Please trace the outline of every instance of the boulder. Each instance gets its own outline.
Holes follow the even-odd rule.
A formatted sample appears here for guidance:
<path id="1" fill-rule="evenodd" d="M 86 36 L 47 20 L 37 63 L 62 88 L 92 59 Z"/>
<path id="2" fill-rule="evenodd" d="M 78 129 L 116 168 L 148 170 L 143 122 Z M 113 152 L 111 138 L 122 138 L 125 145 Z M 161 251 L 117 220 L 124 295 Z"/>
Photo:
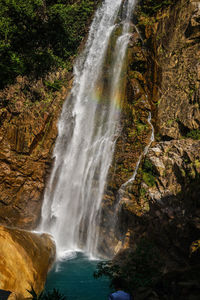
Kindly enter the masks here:
<path id="1" fill-rule="evenodd" d="M 0 247 L 1 251 L 0 256 L 0 289 L 10 291 L 16 294 L 18 299 L 22 299 L 30 297 L 30 295 L 27 290 L 31 290 L 32 286 L 37 294 L 43 290 L 48 270 L 50 269 L 55 257 L 55 245 L 48 234 L 38 234 L 17 229 L 13 229 L 1 226 L 0 227 Z"/>

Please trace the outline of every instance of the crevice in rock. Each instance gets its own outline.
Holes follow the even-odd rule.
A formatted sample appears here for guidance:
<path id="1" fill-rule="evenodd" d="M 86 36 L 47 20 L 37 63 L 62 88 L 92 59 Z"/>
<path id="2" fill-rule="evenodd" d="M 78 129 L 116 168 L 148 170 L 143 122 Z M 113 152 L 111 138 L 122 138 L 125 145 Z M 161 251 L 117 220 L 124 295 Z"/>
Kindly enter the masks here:
<path id="1" fill-rule="evenodd" d="M 173 138 L 169 136 L 165 135 L 163 136 L 162 137 L 162 141 L 169 141 L 173 140 Z"/>
<path id="2" fill-rule="evenodd" d="M 10 205 L 2 200 L 0 200 L 0 204 L 3 204 L 3 206 L 7 206 Z"/>
<path id="3" fill-rule="evenodd" d="M 40 142 L 41 142 L 43 138 L 46 133 L 45 127 L 47 126 L 48 127 L 48 123 L 50 123 L 52 118 L 51 114 L 50 116 L 49 114 L 44 125 L 42 129 L 35 137 L 31 145 L 30 146 L 28 155 L 29 154 L 30 156 L 39 143 Z M 48 128 L 46 129 L 48 130 Z"/>
<path id="4" fill-rule="evenodd" d="M 191 39 L 196 41 L 200 38 L 198 37 L 194 37 L 194 35 L 199 34 L 200 30 L 200 25 L 196 26 L 192 26 L 191 23 L 192 22 L 190 22 L 185 32 L 185 37 L 189 39 Z"/>
<path id="5" fill-rule="evenodd" d="M 179 120 L 177 121 L 179 129 L 179 130 L 182 136 L 186 136 L 190 131 L 190 129 L 186 126 Z"/>

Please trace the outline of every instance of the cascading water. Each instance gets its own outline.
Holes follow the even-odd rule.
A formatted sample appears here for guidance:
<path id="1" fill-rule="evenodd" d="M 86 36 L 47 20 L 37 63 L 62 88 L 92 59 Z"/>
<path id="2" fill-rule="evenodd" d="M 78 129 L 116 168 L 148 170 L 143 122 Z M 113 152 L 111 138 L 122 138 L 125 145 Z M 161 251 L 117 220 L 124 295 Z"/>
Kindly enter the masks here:
<path id="1" fill-rule="evenodd" d="M 115 210 L 115 215 L 116 215 L 118 211 L 120 206 L 120 202 L 124 194 L 126 186 L 130 183 L 134 182 L 135 179 L 142 159 L 147 154 L 149 149 L 151 145 L 154 140 L 155 136 L 154 135 L 154 128 L 152 124 L 151 119 L 152 119 L 151 112 L 149 112 L 148 120 L 147 120 L 152 130 L 151 133 L 150 139 L 148 144 L 145 148 L 143 152 L 140 156 L 136 164 L 136 166 L 133 174 L 131 178 L 128 179 L 120 188 L 118 192 L 117 198 L 118 198 L 117 204 Z M 116 224 L 116 219 L 115 222 Z"/>
<path id="2" fill-rule="evenodd" d="M 111 224 L 112 231 L 115 231 L 117 227 L 117 222 L 118 222 L 121 209 L 122 206 L 121 206 L 123 198 L 125 194 L 127 186 L 135 181 L 142 158 L 144 158 L 148 152 L 149 149 L 151 145 L 154 140 L 155 136 L 154 135 L 154 129 L 153 125 L 151 121 L 152 119 L 151 113 L 150 111 L 148 117 L 147 121 L 151 128 L 151 135 L 148 143 L 144 150 L 139 157 L 139 158 L 136 164 L 135 169 L 132 176 L 126 182 L 122 184 L 118 191 L 116 198 L 117 201 L 113 210 L 113 221 Z"/>
<path id="3" fill-rule="evenodd" d="M 81 249 L 91 255 L 97 255 L 98 231 L 98 224 L 102 197 L 105 187 L 107 174 L 111 162 L 118 130 L 121 95 L 121 75 L 130 35 L 130 22 L 135 0 L 105 0 L 101 7 L 96 12 L 90 31 L 88 40 L 84 51 L 77 61 L 74 70 L 74 84 L 70 95 L 64 104 L 58 127 L 59 132 L 54 151 L 55 162 L 49 182 L 45 192 L 40 230 L 51 233 L 56 241 L 58 255 L 74 250 Z M 112 55 L 110 55 L 109 70 L 105 81 L 104 68 L 110 42 L 114 40 Z M 120 33 L 117 38 L 112 37 L 120 27 Z"/>

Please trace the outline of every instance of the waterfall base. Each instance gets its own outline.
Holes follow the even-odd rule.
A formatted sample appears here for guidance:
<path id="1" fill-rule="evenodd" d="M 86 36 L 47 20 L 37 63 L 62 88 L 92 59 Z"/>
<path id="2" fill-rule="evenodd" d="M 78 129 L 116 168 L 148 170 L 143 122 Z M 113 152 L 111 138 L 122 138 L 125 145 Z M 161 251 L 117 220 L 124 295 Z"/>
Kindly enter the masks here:
<path id="1" fill-rule="evenodd" d="M 67 299 L 71 299 L 73 300 L 77 299 L 82 300 L 99 300 L 108 299 L 108 295 L 110 294 L 109 283 L 108 279 L 104 277 L 104 278 L 95 279 L 93 276 L 93 272 L 96 270 L 96 266 L 99 261 L 95 260 L 90 260 L 82 253 L 76 253 L 76 255 L 70 259 L 57 262 L 54 267 L 50 272 L 48 276 L 45 289 L 50 292 L 54 288 L 58 289 Z"/>

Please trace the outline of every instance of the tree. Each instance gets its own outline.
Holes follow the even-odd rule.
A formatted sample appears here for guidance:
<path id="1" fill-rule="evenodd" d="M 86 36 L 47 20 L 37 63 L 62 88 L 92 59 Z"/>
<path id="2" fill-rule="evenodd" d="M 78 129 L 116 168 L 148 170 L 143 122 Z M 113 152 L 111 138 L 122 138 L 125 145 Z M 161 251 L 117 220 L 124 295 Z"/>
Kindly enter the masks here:
<path id="1" fill-rule="evenodd" d="M 115 286 L 115 282 L 120 280 L 123 288 L 127 291 L 131 293 L 135 289 L 141 287 L 148 287 L 153 285 L 156 279 L 160 277 L 163 264 L 162 260 L 156 247 L 149 241 L 145 239 L 142 239 L 134 251 L 128 251 L 118 255 L 117 259 L 113 261 L 108 261 L 100 262 L 97 266 L 97 270 L 94 274 L 94 277 L 97 278 L 102 276 L 106 276 L 110 278 L 111 282 L 111 286 Z"/>
<path id="2" fill-rule="evenodd" d="M 1 0 L 0 5 L 0 89 L 6 85 L 12 83 L 18 75 L 25 75 L 30 77 L 37 78 L 56 68 L 61 67 L 65 68 L 69 66 L 69 59 L 77 53 L 78 47 L 87 30 L 88 22 L 96 6 L 96 1 L 88 0 L 70 0 L 72 1 L 64 0 Z"/>

